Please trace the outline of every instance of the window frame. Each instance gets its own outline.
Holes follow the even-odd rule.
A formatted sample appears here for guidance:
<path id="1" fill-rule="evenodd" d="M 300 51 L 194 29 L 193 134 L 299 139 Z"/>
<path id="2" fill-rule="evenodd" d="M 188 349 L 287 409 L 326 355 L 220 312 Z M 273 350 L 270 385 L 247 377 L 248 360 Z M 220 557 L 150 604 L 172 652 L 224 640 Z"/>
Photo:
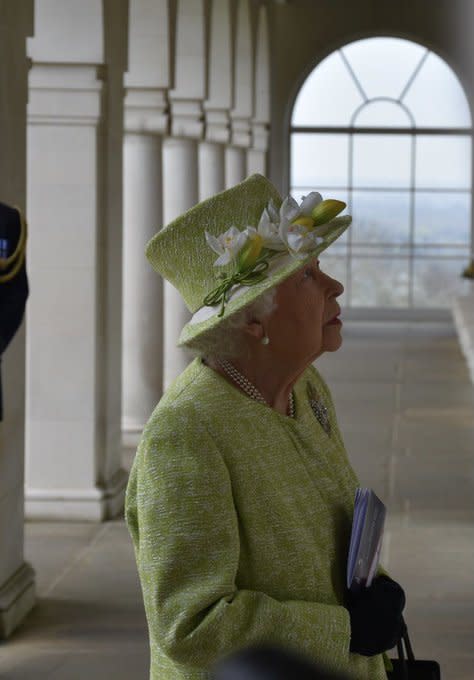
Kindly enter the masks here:
<path id="1" fill-rule="evenodd" d="M 289 139 L 288 172 L 290 192 L 315 188 L 294 184 L 293 179 L 292 164 L 293 134 L 342 134 L 348 137 L 348 151 L 347 186 L 332 186 L 328 184 L 320 188 L 321 192 L 346 191 L 348 196 L 348 212 L 351 213 L 354 191 L 409 192 L 409 241 L 402 246 L 408 251 L 409 281 L 408 309 L 414 309 L 414 270 L 416 261 L 431 259 L 438 261 L 440 257 L 444 260 L 458 259 L 460 263 L 460 273 L 466 258 L 474 252 L 474 225 L 472 211 L 472 188 L 415 187 L 417 139 L 423 136 L 455 136 L 467 138 L 470 142 L 470 166 L 472 187 L 473 127 L 417 127 L 415 119 L 408 107 L 402 101 L 404 95 L 411 87 L 416 86 L 416 78 L 423 64 L 432 51 L 427 48 L 409 78 L 398 99 L 386 96 L 368 97 L 343 51 L 343 46 L 328 54 L 325 59 L 335 52 L 340 53 L 363 99 L 362 103 L 353 110 L 348 126 L 313 126 L 293 124 L 293 115 L 298 96 L 310 76 L 319 68 L 320 62 L 310 71 L 298 89 L 290 114 Z M 410 169 L 407 185 L 403 187 L 355 187 L 353 182 L 354 166 L 354 136 L 361 135 L 399 135 L 410 136 Z M 470 240 L 466 243 L 415 242 L 415 194 L 433 192 L 441 193 L 461 193 L 470 195 Z M 368 105 L 377 101 L 387 101 L 402 107 L 411 122 L 411 126 L 396 127 L 380 125 L 381 126 L 361 127 L 354 124 L 360 111 Z M 400 244 L 378 242 L 374 243 L 358 241 L 354 245 L 351 228 L 348 232 L 346 254 L 339 257 L 346 257 L 347 280 L 345 283 L 348 307 L 356 309 L 352 304 L 352 282 L 351 277 L 354 248 L 393 247 L 393 255 L 387 254 L 387 258 L 401 256 L 395 252 Z M 459 249 L 460 255 L 442 255 L 442 248 L 454 250 Z M 420 255 L 423 249 L 440 249 L 439 255 L 432 254 Z M 363 256 L 355 254 L 356 259 L 370 258 L 370 254 Z M 464 88 L 458 78 L 459 84 L 465 94 Z M 453 78 L 457 77 L 453 71 Z"/>

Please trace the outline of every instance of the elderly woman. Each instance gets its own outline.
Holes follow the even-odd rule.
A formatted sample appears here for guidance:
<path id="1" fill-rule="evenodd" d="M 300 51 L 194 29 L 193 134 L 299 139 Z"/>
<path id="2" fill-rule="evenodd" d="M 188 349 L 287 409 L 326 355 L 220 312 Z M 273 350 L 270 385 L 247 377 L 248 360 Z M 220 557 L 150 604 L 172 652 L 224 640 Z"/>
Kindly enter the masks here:
<path id="1" fill-rule="evenodd" d="M 235 187 L 202 202 L 160 231 L 148 244 L 146 254 L 155 269 L 179 290 L 193 315 L 182 331 L 179 344 L 193 351 L 195 358 L 164 394 L 145 427 L 132 468 L 126 496 L 126 519 L 133 541 L 149 629 L 151 656 L 150 680 L 196 680 L 206 678 L 216 662 L 235 650 L 262 643 L 296 650 L 331 670 L 366 680 L 386 679 L 383 651 L 392 648 L 399 636 L 404 596 L 400 586 L 386 576 L 379 576 L 365 594 L 348 599 L 345 584 L 346 563 L 357 479 L 347 459 L 329 390 L 313 363 L 324 351 L 335 351 L 342 345 L 339 297 L 344 286 L 321 270 L 318 255 L 348 227 L 351 216 L 336 216 L 346 205 L 312 192 L 299 206 L 291 197 L 283 202 L 270 181 L 256 174 Z"/>

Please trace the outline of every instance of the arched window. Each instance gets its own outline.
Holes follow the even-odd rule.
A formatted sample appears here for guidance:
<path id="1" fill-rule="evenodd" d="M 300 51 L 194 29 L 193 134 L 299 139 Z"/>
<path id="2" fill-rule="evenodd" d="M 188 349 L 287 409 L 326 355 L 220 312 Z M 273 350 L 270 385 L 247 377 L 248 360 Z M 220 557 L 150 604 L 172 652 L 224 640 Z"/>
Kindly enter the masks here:
<path id="1" fill-rule="evenodd" d="M 339 198 L 347 202 L 354 221 L 346 233 L 321 256 L 322 267 L 326 263 L 328 272 L 341 279 L 346 288 L 342 301 L 346 306 L 415 307 L 446 307 L 463 283 L 460 274 L 469 257 L 471 237 L 471 115 L 463 88 L 451 68 L 438 56 L 421 45 L 403 39 L 379 37 L 355 41 L 332 53 L 315 68 L 303 84 L 295 101 L 291 125 L 291 192 L 297 199 L 315 187 L 326 197 Z"/>

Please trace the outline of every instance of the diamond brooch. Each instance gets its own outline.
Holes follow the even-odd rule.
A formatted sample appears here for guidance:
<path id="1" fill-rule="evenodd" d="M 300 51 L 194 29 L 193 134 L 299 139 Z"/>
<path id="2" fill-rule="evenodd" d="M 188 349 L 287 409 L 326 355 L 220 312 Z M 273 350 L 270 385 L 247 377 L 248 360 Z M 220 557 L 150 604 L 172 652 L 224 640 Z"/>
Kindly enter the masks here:
<path id="1" fill-rule="evenodd" d="M 307 394 L 311 408 L 315 416 L 329 437 L 331 434 L 331 427 L 329 419 L 328 411 L 315 388 L 310 382 L 307 382 Z"/>

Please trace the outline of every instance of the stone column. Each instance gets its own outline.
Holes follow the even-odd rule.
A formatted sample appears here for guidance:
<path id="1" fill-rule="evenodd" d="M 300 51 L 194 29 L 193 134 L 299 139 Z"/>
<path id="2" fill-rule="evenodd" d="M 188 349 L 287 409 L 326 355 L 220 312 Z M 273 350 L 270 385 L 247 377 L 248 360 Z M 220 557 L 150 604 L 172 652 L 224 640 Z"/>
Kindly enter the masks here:
<path id="1" fill-rule="evenodd" d="M 163 145 L 163 185 L 164 207 L 164 224 L 167 224 L 198 202 L 198 144 L 195 139 L 184 138 L 167 138 Z M 164 388 L 167 389 L 175 377 L 181 373 L 189 362 L 189 357 L 185 351 L 176 346 L 182 328 L 191 316 L 180 294 L 169 282 L 164 281 Z"/>
<path id="2" fill-rule="evenodd" d="M 162 394 L 163 382 L 163 291 L 162 278 L 156 274 L 145 256 L 145 245 L 163 225 L 162 174 L 162 138 L 168 130 L 167 93 L 171 83 L 171 54 L 172 32 L 170 28 L 170 7 L 167 0 L 129 0 L 129 62 L 126 76 L 124 162 L 124 257 L 123 335 L 124 341 L 122 364 L 123 379 L 122 390 L 122 431 L 125 443 L 133 446 Z"/>
<path id="3" fill-rule="evenodd" d="M 254 106 L 253 99 L 253 72 L 254 68 L 252 36 L 250 17 L 250 7 L 249 0 L 239 0 L 236 4 L 234 56 L 233 71 L 233 105 L 230 111 L 230 145 L 226 150 L 226 187 L 229 188 L 245 179 L 247 175 L 247 150 L 251 144 L 251 121 Z"/>
<path id="4" fill-rule="evenodd" d="M 225 158 L 224 145 L 217 143 L 208 141 L 199 143 L 199 200 L 201 201 L 225 189 Z"/>
<path id="5" fill-rule="evenodd" d="M 260 150 L 252 148 L 247 151 L 247 175 L 258 173 L 267 176 L 267 155 L 265 150 Z"/>
<path id="6" fill-rule="evenodd" d="M 265 175 L 267 175 L 267 157 L 269 133 L 269 124 L 255 119 L 252 124 L 252 146 L 246 151 L 247 175 L 258 173 Z"/>
<path id="7" fill-rule="evenodd" d="M 123 381 L 122 386 L 123 404 L 122 427 L 124 435 L 134 436 L 141 432 L 153 409 L 161 397 L 162 389 L 162 280 L 151 267 L 145 256 L 145 245 L 162 225 L 162 199 L 161 195 L 162 173 L 162 141 L 160 136 L 155 134 L 139 134 L 127 132 L 124 144 L 124 241 L 123 264 L 124 277 L 123 296 L 123 360 L 122 367 Z"/>
<path id="8" fill-rule="evenodd" d="M 267 8 L 262 4 L 258 11 L 258 22 L 255 49 L 254 92 L 254 115 L 251 128 L 252 132 L 252 144 L 247 153 L 247 175 L 255 173 L 267 175 L 267 156 L 270 120 L 270 58 L 268 26 Z"/>
<path id="9" fill-rule="evenodd" d="M 230 146 L 226 148 L 225 159 L 225 178 L 226 188 L 229 188 L 237 184 L 245 179 L 247 175 L 246 160 L 246 153 L 244 148 Z"/>
<path id="10" fill-rule="evenodd" d="M 202 0 L 176 0 L 175 60 L 174 67 L 174 87 L 169 92 L 170 136 L 163 142 L 163 177 L 164 225 L 166 225 L 199 201 L 198 159 L 198 143 L 203 137 L 203 102 L 206 97 L 206 63 L 207 55 L 206 40 L 207 10 L 209 5 Z M 181 296 L 173 286 L 165 280 L 164 287 L 164 388 L 167 389 L 176 376 L 184 370 L 190 360 L 190 355 L 176 346 L 182 328 L 191 316 Z"/>
<path id="11" fill-rule="evenodd" d="M 123 401 L 122 420 L 122 431 L 126 441 L 134 442 L 141 431 L 162 394 L 163 384 L 163 289 L 162 280 L 153 269 L 145 256 L 145 245 L 163 225 L 162 176 L 162 137 L 167 125 L 165 91 L 129 88 L 126 98 L 126 133 L 124 143 L 124 244 L 123 263 L 124 277 L 123 316 L 122 397 Z"/>
<path id="12" fill-rule="evenodd" d="M 111 7 L 110 3 L 70 0 L 67 13 L 58 12 L 54 2 L 40 2 L 37 7 L 38 31 L 29 48 L 33 63 L 30 75 L 28 179 L 30 230 L 30 270 L 31 292 L 27 321 L 27 342 L 28 371 L 26 453 L 26 513 L 29 518 L 97 520 L 113 517 L 122 512 L 127 475 L 121 467 L 121 367 L 123 75 L 127 45 L 127 2 L 118 1 Z M 103 16 L 107 7 L 114 17 Z"/>
<path id="13" fill-rule="evenodd" d="M 35 604 L 35 574 L 30 564 L 24 561 L 24 456 L 25 434 L 25 319 L 21 325 L 2 357 L 3 420 L 0 424 L 0 639 L 8 638 Z M 27 82 L 26 37 L 33 33 L 33 2 L 13 3 L 8 0 L 0 0 L 0 121 L 0 182 L 2 202 L 20 208 L 23 213 L 27 213 L 26 198 L 26 126 Z"/>
<path id="14" fill-rule="evenodd" d="M 205 141 L 200 144 L 199 161 L 200 201 L 221 191 L 226 188 L 225 172 L 225 147 L 229 141 L 229 112 L 232 105 L 233 81 L 233 62 L 234 28 L 231 24 L 232 13 L 230 0 L 222 0 L 212 3 L 209 27 L 207 77 L 207 97 L 203 105 L 205 116 Z"/>

